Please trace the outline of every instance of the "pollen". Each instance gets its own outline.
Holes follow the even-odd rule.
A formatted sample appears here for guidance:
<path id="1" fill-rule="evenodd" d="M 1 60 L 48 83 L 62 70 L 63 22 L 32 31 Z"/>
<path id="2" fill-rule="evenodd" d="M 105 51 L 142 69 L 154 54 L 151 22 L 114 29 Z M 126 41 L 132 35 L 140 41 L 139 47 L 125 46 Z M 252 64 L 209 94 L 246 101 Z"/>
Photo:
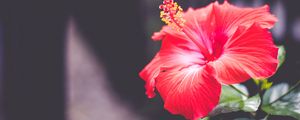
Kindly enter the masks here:
<path id="1" fill-rule="evenodd" d="M 177 3 L 172 0 L 164 0 L 163 3 L 159 7 L 162 11 L 160 13 L 161 20 L 174 29 L 180 31 L 182 30 L 184 25 L 185 21 L 183 17 L 183 9 Z"/>

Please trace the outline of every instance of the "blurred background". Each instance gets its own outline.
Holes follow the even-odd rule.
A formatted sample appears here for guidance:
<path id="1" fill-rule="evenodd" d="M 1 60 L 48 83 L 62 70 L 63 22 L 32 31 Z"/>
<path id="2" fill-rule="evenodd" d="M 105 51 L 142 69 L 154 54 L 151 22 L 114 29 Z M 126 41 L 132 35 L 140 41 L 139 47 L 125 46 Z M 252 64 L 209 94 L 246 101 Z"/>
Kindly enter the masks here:
<path id="1" fill-rule="evenodd" d="M 150 39 L 153 32 L 159 31 L 163 24 L 160 20 L 158 7 L 162 0 L 46 0 L 0 0 L 0 120 L 185 120 L 180 116 L 172 115 L 163 109 L 162 99 L 158 95 L 153 99 L 147 99 L 144 87 L 144 81 L 138 77 L 139 71 L 149 62 L 160 47 L 160 42 L 154 42 Z M 229 0 L 233 5 L 255 7 L 269 4 L 272 12 L 280 19 L 272 31 L 275 43 L 286 47 L 287 54 L 285 63 L 271 79 L 274 83 L 287 82 L 293 84 L 300 79 L 300 2 L 296 0 Z M 202 7 L 209 4 L 212 0 L 178 0 L 185 10 L 189 7 Z M 251 81 L 246 83 L 255 92 L 255 85 Z M 292 118 L 283 118 L 287 120 Z"/>

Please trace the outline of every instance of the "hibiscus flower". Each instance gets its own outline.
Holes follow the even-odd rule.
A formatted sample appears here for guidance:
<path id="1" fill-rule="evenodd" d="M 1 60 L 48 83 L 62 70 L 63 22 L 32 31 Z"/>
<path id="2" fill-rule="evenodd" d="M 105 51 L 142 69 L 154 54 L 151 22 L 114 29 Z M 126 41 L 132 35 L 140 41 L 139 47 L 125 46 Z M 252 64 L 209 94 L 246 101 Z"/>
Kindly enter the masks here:
<path id="1" fill-rule="evenodd" d="M 182 9 L 175 3 L 171 0 L 165 0 L 160 8 L 163 9 L 161 16 L 164 21 L 170 26 L 164 26 L 160 32 L 155 33 L 152 37 L 155 40 L 162 40 L 161 48 L 150 63 L 140 72 L 140 76 L 146 83 L 146 93 L 150 99 L 155 96 L 155 87 L 164 101 L 164 108 L 173 114 L 179 114 L 185 116 L 185 118 L 194 120 L 205 117 L 218 104 L 221 91 L 221 84 L 234 84 L 243 82 L 251 78 L 260 79 L 272 76 L 276 71 L 278 62 L 277 57 L 278 48 L 274 44 L 269 29 L 272 28 L 277 19 L 270 14 L 268 5 L 257 8 L 241 8 L 233 6 L 226 1 L 222 4 L 215 2 L 203 8 L 196 9 L 190 8 L 185 12 L 181 14 Z"/>

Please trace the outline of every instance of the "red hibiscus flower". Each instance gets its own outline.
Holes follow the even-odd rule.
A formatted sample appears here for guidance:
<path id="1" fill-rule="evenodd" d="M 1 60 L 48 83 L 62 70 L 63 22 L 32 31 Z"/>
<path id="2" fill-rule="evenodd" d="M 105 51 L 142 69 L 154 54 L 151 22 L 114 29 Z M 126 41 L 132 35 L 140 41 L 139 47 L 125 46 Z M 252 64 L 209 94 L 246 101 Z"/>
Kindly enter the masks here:
<path id="1" fill-rule="evenodd" d="M 276 18 L 270 14 L 268 5 L 258 8 L 240 8 L 232 5 L 225 1 L 222 5 L 217 2 L 211 4 L 204 8 L 196 9 L 189 8 L 187 12 L 180 14 L 181 8 L 171 0 L 165 0 L 161 8 L 164 10 L 161 15 L 162 19 L 171 26 L 164 26 L 161 31 L 154 34 L 152 38 L 156 40 L 162 39 L 162 45 L 160 50 L 153 59 L 140 73 L 141 78 L 145 80 L 146 93 L 150 99 L 155 96 L 155 87 L 165 102 L 164 107 L 173 114 L 179 114 L 193 120 L 207 116 L 210 111 L 218 104 L 221 91 L 221 84 L 231 84 L 240 83 L 252 78 L 259 79 L 269 77 L 275 73 L 278 64 L 277 55 L 278 50 L 273 42 L 271 34 L 268 30 L 275 24 Z"/>

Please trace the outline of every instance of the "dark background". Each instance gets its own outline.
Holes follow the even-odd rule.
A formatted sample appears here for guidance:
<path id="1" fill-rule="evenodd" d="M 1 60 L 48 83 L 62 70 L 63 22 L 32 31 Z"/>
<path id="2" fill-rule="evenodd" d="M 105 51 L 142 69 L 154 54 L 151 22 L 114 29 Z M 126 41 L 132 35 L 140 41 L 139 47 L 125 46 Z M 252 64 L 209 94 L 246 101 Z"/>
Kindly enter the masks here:
<path id="1" fill-rule="evenodd" d="M 149 120 L 183 120 L 183 117 L 171 115 L 163 109 L 163 105 L 159 97 L 152 99 L 147 99 L 144 93 L 144 83 L 138 76 L 138 72 L 148 63 L 159 46 L 159 43 L 155 43 L 149 40 L 152 32 L 159 30 L 162 24 L 159 20 L 159 13 L 158 6 L 161 1 L 157 0 L 51 0 L 0 0 L 0 120 L 65 120 L 66 102 L 65 98 L 66 94 L 65 89 L 65 51 L 66 28 L 68 20 L 71 16 L 77 24 L 80 31 L 92 49 L 96 52 L 96 56 L 102 59 L 114 91 L 135 113 L 140 115 Z M 300 34 L 300 31 L 293 31 L 295 24 L 300 17 L 300 10 L 299 3 L 294 0 L 268 0 L 264 1 L 242 0 L 232 0 L 232 2 L 242 6 L 253 6 L 253 2 L 265 3 L 270 4 L 271 8 L 279 1 L 283 5 L 285 25 L 282 35 L 275 36 L 275 43 L 281 45 L 285 45 L 287 53 L 286 61 L 283 66 L 279 69 L 277 74 L 270 79 L 276 83 L 285 82 L 294 83 L 300 79 L 300 38 L 296 38 L 293 33 Z M 189 6 L 198 7 L 205 6 L 211 2 L 208 0 L 177 0 L 185 9 Z M 254 83 L 245 83 L 250 86 Z"/>

